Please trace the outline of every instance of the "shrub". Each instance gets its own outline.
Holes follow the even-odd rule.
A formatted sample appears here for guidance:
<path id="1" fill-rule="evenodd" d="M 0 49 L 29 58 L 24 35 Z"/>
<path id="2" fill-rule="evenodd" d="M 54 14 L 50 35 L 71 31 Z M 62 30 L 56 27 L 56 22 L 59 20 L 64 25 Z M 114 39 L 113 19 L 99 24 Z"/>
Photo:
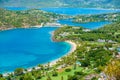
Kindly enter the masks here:
<path id="1" fill-rule="evenodd" d="M 95 77 L 94 77 L 90 80 L 99 80 Z"/>
<path id="2" fill-rule="evenodd" d="M 53 72 L 52 76 L 58 76 L 58 74 L 55 70 L 55 72 Z"/>
<path id="3" fill-rule="evenodd" d="M 23 73 L 24 69 L 22 68 L 19 68 L 15 69 L 14 73 L 16 76 L 24 74 Z"/>
<path id="4" fill-rule="evenodd" d="M 69 68 L 65 69 L 65 72 L 70 72 L 71 70 L 72 69 Z"/>
<path id="5" fill-rule="evenodd" d="M 2 73 L 1 75 L 0 73 L 0 78 L 3 77 Z"/>
<path id="6" fill-rule="evenodd" d="M 83 75 L 84 73 L 80 71 L 75 71 L 74 74 L 77 75 Z"/>

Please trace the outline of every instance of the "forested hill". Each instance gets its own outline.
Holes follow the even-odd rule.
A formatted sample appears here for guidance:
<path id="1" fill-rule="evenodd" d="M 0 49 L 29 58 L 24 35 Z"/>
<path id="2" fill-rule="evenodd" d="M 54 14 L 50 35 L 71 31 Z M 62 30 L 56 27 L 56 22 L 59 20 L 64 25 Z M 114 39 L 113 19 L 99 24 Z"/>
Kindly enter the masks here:
<path id="1" fill-rule="evenodd" d="M 49 22 L 53 22 L 58 19 L 60 19 L 66 16 L 62 15 L 59 15 L 52 13 L 45 12 L 37 9 L 34 9 L 22 11 L 11 11 L 3 9 L 0 9 L 0 30 L 4 30 L 9 28 L 24 27 L 28 27 L 33 26 L 40 25 L 44 23 L 44 24 Z"/>
<path id="2" fill-rule="evenodd" d="M 24 7 L 38 7 L 36 8 L 41 7 L 84 7 L 91 8 L 89 7 L 95 8 L 93 7 L 98 8 L 120 8 L 120 0 L 0 0 L 0 6 L 3 7 L 9 6 Z"/>

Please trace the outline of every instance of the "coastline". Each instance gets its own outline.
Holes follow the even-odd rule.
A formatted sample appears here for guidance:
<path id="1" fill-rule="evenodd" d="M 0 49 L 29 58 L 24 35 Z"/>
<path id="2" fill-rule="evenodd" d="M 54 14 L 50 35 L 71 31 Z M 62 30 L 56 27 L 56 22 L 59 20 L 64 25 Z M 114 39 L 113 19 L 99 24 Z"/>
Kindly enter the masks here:
<path id="1" fill-rule="evenodd" d="M 76 50 L 77 46 L 76 43 L 75 43 L 72 41 L 66 40 L 68 41 L 63 41 L 71 45 L 71 47 L 70 51 L 69 51 L 64 55 L 57 59 L 56 59 L 44 64 L 40 64 L 44 66 L 44 67 L 48 65 L 49 62 L 50 67 L 51 67 L 57 63 L 57 61 L 59 61 L 62 57 L 67 56 Z M 37 65 L 32 67 L 26 68 L 27 71 L 23 73 L 31 72 L 33 69 L 34 67 L 35 70 L 39 70 L 41 68 L 39 67 Z M 3 73 L 4 78 L 5 77 L 8 76 L 10 74 L 14 74 L 14 71 L 10 72 Z"/>
<path id="2" fill-rule="evenodd" d="M 26 26 L 17 28 L 17 27 L 5 28 L 4 29 L 0 28 L 0 32 L 9 30 L 18 29 L 22 29 L 23 27 L 23 29 L 36 28 L 41 28 L 45 26 L 39 25 L 35 25 L 37 26 L 32 26 L 28 27 Z"/>
<path id="3" fill-rule="evenodd" d="M 69 44 L 70 44 L 71 47 L 69 51 L 60 57 L 56 59 L 49 61 L 48 60 L 48 63 L 46 63 L 40 65 L 47 66 L 48 64 L 49 63 L 50 66 L 52 66 L 56 64 L 61 58 L 70 54 L 75 51 L 77 46 L 73 41 L 67 41 L 69 40 L 65 41 L 63 42 L 65 42 Z M 37 64 L 36 66 L 32 66 L 24 69 L 28 70 L 23 72 L 25 73 L 30 72 L 34 69 L 33 68 L 36 70 L 39 70 L 40 68 L 40 66 L 39 68 Z M 10 74 L 14 74 L 14 71 L 10 71 L 12 72 L 6 72 L 1 74 L 5 77 L 8 76 Z M 54 35 L 54 31 L 53 31 L 49 33 L 51 34 L 51 39 L 54 43 L 54 40 L 52 39 Z"/>
<path id="4" fill-rule="evenodd" d="M 58 62 L 56 61 L 59 61 L 62 57 L 67 56 L 75 51 L 77 47 L 77 45 L 72 41 L 66 40 L 68 41 L 64 41 L 67 43 L 71 45 L 71 47 L 70 52 L 69 50 L 66 54 L 55 60 L 53 60 L 49 63 L 51 67 L 52 66 L 54 65 Z M 46 64 L 45 63 L 45 65 L 46 65 Z"/>

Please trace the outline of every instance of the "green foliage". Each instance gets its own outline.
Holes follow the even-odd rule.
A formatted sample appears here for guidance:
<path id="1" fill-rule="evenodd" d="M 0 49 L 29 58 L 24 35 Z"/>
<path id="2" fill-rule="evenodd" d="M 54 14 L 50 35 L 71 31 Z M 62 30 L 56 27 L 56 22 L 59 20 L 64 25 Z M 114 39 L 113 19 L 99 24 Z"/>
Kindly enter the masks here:
<path id="1" fill-rule="evenodd" d="M 79 15 L 74 17 L 73 22 L 83 23 L 92 22 L 99 22 L 104 21 L 115 22 L 119 20 L 120 20 L 120 13 L 108 13 L 110 14 L 106 13 L 108 14 L 104 14 L 90 15 Z"/>
<path id="2" fill-rule="evenodd" d="M 20 80 L 34 80 L 33 76 L 30 74 L 25 74 L 25 75 L 20 77 Z"/>
<path id="3" fill-rule="evenodd" d="M 98 78 L 94 77 L 90 80 L 98 80 Z"/>
<path id="4" fill-rule="evenodd" d="M 89 60 L 84 60 L 80 62 L 82 63 L 81 66 L 83 67 L 87 67 L 91 64 L 87 61 Z"/>
<path id="5" fill-rule="evenodd" d="M 75 75 L 71 76 L 69 75 L 67 80 L 80 80 L 80 75 Z"/>
<path id="6" fill-rule="evenodd" d="M 79 27 L 81 28 L 75 29 L 77 28 L 67 26 L 66 28 L 66 26 L 58 29 L 58 30 L 53 33 L 55 33 L 54 38 L 54 40 L 59 41 L 69 40 L 80 41 L 98 41 L 100 39 L 107 41 L 106 42 L 110 40 L 114 41 L 113 42 L 117 41 L 115 42 L 120 42 L 120 21 L 110 24 L 98 29 L 89 31 L 87 32 L 85 32 L 83 28 Z"/>
<path id="7" fill-rule="evenodd" d="M 1 75 L 0 73 L 0 78 L 3 77 L 2 73 Z"/>
<path id="8" fill-rule="evenodd" d="M 112 61 L 108 63 L 107 66 L 104 71 L 107 76 L 109 76 L 108 80 L 111 79 L 119 80 L 120 78 L 120 60 L 118 59 L 112 59 L 114 60 L 110 60 Z"/>
<path id="9" fill-rule="evenodd" d="M 75 71 L 74 74 L 77 75 L 83 75 L 85 74 L 81 71 Z"/>
<path id="10" fill-rule="evenodd" d="M 0 78 L 0 80 L 7 80 L 4 78 Z"/>
<path id="11" fill-rule="evenodd" d="M 20 11 L 11 11 L 3 9 L 0 8 L 0 30 L 3 29 L 11 28 L 20 27 L 26 27 L 24 28 L 38 25 L 41 25 L 43 22 L 44 24 L 48 22 L 53 22 L 57 19 L 65 18 L 65 16 L 52 13 L 45 12 L 40 10 L 35 9 Z"/>
<path id="12" fill-rule="evenodd" d="M 23 73 L 24 69 L 22 68 L 19 68 L 15 69 L 14 73 L 16 76 L 24 74 Z"/>
<path id="13" fill-rule="evenodd" d="M 58 76 L 58 72 L 57 71 L 53 71 L 52 74 L 52 76 Z"/>
<path id="14" fill-rule="evenodd" d="M 86 54 L 84 62 L 85 61 L 90 63 L 95 67 L 107 65 L 105 64 L 111 59 L 112 53 L 109 51 L 102 49 L 99 49 L 95 50 L 91 50 Z"/>
<path id="15" fill-rule="evenodd" d="M 71 70 L 72 69 L 69 68 L 65 69 L 65 72 L 70 72 Z"/>

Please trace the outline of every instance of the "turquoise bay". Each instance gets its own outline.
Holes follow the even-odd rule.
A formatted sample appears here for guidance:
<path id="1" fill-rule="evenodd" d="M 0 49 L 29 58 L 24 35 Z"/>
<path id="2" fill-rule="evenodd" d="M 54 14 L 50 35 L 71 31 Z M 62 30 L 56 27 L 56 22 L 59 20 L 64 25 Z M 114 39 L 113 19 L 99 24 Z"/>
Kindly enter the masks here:
<path id="1" fill-rule="evenodd" d="M 39 28 L 21 29 L 14 29 L 5 31 L 1 31 L 0 34 L 0 73 L 4 73 L 7 72 L 12 71 L 17 68 L 20 67 L 26 68 L 35 66 L 39 64 L 42 64 L 47 63 L 51 61 L 59 58 L 69 52 L 71 48 L 71 45 L 67 43 L 63 42 L 54 42 L 52 41 L 50 32 L 53 31 L 54 31 L 58 28 L 53 28 L 48 27 L 44 28 Z M 80 24 L 71 22 L 71 20 L 59 20 L 57 21 L 61 24 L 66 24 L 74 26 L 80 26 L 91 29 L 95 29 L 101 27 L 106 24 L 108 24 L 111 22 L 100 22 L 92 23 Z M 62 15 L 61 11 L 68 15 L 85 14 L 94 14 L 99 12 L 99 10 L 98 9 L 94 9 L 93 13 L 92 11 L 91 13 L 91 9 L 80 9 L 84 11 L 80 12 L 77 12 L 78 8 L 74 9 L 76 8 L 71 9 L 67 8 L 64 9 L 60 8 L 58 9 L 60 10 L 49 9 L 52 10 L 56 13 L 59 13 L 59 10 Z M 17 10 L 26 10 L 26 8 L 17 8 L 13 7 L 11 8 L 7 8 L 7 9 L 16 11 Z M 117 11 L 101 10 L 105 13 L 111 12 L 115 12 Z M 48 7 L 43 10 L 50 12 Z M 47 9 L 49 10 L 46 10 Z"/>
<path id="2" fill-rule="evenodd" d="M 51 36 L 50 32 L 55 30 L 57 28 L 42 28 L 36 29 L 32 28 L 30 29 L 17 29 L 9 30 L 1 32 L 0 33 L 0 72 L 4 73 L 2 72 L 12 71 L 16 68 L 21 67 L 27 68 L 33 66 L 34 66 L 41 63 L 41 64 L 49 62 L 58 58 L 59 58 L 64 55 L 71 49 L 71 45 L 67 43 L 63 42 L 54 42 L 51 40 Z"/>

